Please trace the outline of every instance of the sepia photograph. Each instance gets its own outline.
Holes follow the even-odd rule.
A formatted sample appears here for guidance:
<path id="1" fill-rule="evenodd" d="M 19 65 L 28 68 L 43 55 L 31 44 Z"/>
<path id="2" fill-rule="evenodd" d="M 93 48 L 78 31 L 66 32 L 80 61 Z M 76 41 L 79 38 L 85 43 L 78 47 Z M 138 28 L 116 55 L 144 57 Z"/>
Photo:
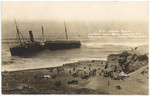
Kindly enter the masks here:
<path id="1" fill-rule="evenodd" d="M 149 95 L 149 1 L 125 1 L 115 0 L 109 1 L 105 0 L 101 1 L 32 1 L 23 1 L 1 1 L 1 95 L 67 95 Z"/>

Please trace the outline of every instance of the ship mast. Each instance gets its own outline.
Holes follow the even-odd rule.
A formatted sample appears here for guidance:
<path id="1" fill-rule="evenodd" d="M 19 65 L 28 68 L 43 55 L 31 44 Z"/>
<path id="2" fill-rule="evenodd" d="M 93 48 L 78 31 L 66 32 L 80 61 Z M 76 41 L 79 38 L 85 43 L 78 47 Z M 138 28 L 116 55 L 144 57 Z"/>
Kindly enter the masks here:
<path id="1" fill-rule="evenodd" d="M 66 39 L 68 40 L 67 30 L 65 22 L 64 21 L 64 25 L 66 34 Z"/>
<path id="2" fill-rule="evenodd" d="M 40 27 L 42 27 L 42 31 L 43 43 L 44 41 L 44 30 L 43 26 Z"/>
<path id="3" fill-rule="evenodd" d="M 19 40 L 19 44 L 22 44 L 20 34 L 17 24 L 16 19 L 15 22 L 17 33 Z"/>

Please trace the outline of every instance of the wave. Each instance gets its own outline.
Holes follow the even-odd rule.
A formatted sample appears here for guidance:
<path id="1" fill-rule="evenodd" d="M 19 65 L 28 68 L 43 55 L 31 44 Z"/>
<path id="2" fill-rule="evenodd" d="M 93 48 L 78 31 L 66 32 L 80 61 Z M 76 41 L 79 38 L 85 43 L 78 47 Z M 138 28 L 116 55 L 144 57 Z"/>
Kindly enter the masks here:
<path id="1" fill-rule="evenodd" d="M 141 46 L 149 45 L 146 43 L 122 43 L 124 42 L 120 43 L 101 43 L 94 41 L 96 42 L 92 41 L 94 42 L 82 42 L 82 47 L 89 48 L 90 48 L 105 49 L 103 48 L 108 49 L 130 49 L 134 47 Z"/>

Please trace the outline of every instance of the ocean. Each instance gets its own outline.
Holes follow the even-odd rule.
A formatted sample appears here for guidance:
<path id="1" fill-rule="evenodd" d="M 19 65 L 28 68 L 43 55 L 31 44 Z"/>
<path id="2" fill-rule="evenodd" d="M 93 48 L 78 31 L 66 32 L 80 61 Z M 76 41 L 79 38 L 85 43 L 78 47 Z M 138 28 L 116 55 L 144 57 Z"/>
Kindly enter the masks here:
<path id="1" fill-rule="evenodd" d="M 107 56 L 110 54 L 113 54 L 122 52 L 126 50 L 130 50 L 134 43 L 131 42 L 131 39 L 126 39 L 106 38 L 102 39 L 98 38 L 92 39 L 87 37 L 88 33 L 95 32 L 100 29 L 106 29 L 104 30 L 112 29 L 116 30 L 127 29 L 134 29 L 133 24 L 131 24 L 130 28 L 129 28 L 127 23 L 125 27 L 122 22 L 121 24 L 119 25 L 123 27 L 117 27 L 119 24 L 108 23 L 104 23 L 105 25 L 104 27 L 103 23 L 93 23 L 95 24 L 87 23 L 77 23 L 75 24 L 71 23 L 67 23 L 67 24 L 69 39 L 71 38 L 74 40 L 80 40 L 81 42 L 81 48 L 70 49 L 62 50 L 49 51 L 47 50 L 33 54 L 32 53 L 29 57 L 23 58 L 21 57 L 11 56 L 9 49 L 11 45 L 17 43 L 16 40 L 16 31 L 15 27 L 14 22 L 2 22 L 2 50 L 1 54 L 2 58 L 1 71 L 11 71 L 20 70 L 31 69 L 42 68 L 60 66 L 64 64 L 87 60 L 107 60 Z M 31 28 L 33 31 L 33 33 L 36 41 L 43 41 L 37 37 L 41 37 L 41 26 L 44 26 L 46 37 L 47 37 L 53 40 L 58 39 L 65 39 L 63 38 L 57 38 L 60 37 L 65 37 L 63 23 L 59 23 L 59 24 L 53 22 L 49 23 L 50 22 L 42 23 L 38 23 L 32 22 L 25 23 L 19 22 L 18 26 L 21 33 L 26 37 L 28 37 L 28 32 Z M 132 40 L 139 42 L 144 40 Z M 147 33 L 146 29 L 143 33 Z M 135 32 L 138 31 L 140 32 L 140 30 L 135 30 Z M 76 38 L 79 36 L 80 34 L 80 38 Z M 130 42 L 130 45 L 126 44 Z M 143 27 L 143 31 L 144 29 L 146 27 Z M 61 32 L 61 33 L 58 32 L 62 31 Z M 148 40 L 147 37 L 146 40 Z M 112 24 L 113 26 L 110 25 Z M 119 28 L 121 29 L 116 29 Z"/>
<path id="2" fill-rule="evenodd" d="M 2 63 L 1 70 L 4 71 L 13 71 L 18 70 L 33 69 L 40 68 L 51 67 L 60 66 L 67 63 L 71 63 L 80 61 L 89 60 L 106 60 L 108 55 L 114 53 L 118 53 L 122 51 L 127 50 L 127 47 L 124 47 L 120 48 L 119 46 L 110 44 L 106 45 L 97 44 L 97 42 L 94 46 L 94 43 L 90 42 L 81 42 L 82 44 L 81 48 L 69 49 L 63 50 L 59 50 L 51 51 L 47 50 L 40 52 L 32 54 L 30 56 L 23 58 L 24 57 L 11 56 L 9 49 L 9 46 L 12 44 L 7 42 L 3 43 L 2 44 Z"/>
<path id="3" fill-rule="evenodd" d="M 67 63 L 71 63 L 80 61 L 89 60 L 106 60 L 108 55 L 114 53 L 118 53 L 127 49 L 124 46 L 124 50 L 123 48 L 118 48 L 120 47 L 116 45 L 116 47 L 114 48 L 115 45 L 110 45 L 112 44 L 106 45 L 94 44 L 98 46 L 93 46 L 94 43 L 88 42 L 81 42 L 82 44 L 81 48 L 69 49 L 63 50 L 59 50 L 51 51 L 47 50 L 40 52 L 32 54 L 30 56 L 23 58 L 24 57 L 11 56 L 9 49 L 9 47 L 11 44 L 7 42 L 8 43 L 4 42 L 6 43 L 2 43 L 2 63 L 1 70 L 4 71 L 13 71 L 18 70 L 33 69 L 40 68 L 51 67 L 60 66 Z"/>

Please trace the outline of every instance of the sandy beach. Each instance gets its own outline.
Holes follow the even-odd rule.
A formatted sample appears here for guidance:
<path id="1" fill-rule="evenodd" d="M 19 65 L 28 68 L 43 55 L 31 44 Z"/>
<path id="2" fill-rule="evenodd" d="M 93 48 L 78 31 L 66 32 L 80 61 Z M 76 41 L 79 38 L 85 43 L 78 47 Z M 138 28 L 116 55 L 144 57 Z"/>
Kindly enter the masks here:
<path id="1" fill-rule="evenodd" d="M 148 62 L 137 70 L 133 72 L 128 73 L 127 76 L 123 76 L 126 78 L 123 78 L 115 80 L 116 79 L 109 77 L 111 76 L 106 76 L 106 66 L 108 62 L 108 59 L 107 61 L 97 60 L 93 60 L 91 61 L 82 61 L 69 64 L 64 64 L 63 66 L 57 67 L 45 68 L 39 69 L 35 69 L 18 71 L 2 72 L 2 93 L 5 94 L 122 94 L 126 95 L 129 94 L 140 95 L 144 95 L 148 94 Z"/>

